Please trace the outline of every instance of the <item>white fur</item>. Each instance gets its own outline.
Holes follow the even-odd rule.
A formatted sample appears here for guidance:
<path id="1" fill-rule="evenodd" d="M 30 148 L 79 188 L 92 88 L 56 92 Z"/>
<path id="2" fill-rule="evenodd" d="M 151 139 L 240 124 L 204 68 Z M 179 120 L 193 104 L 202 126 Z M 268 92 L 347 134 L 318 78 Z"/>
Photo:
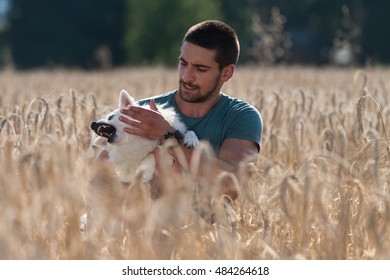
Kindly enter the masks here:
<path id="1" fill-rule="evenodd" d="M 94 140 L 93 145 L 100 147 L 108 152 L 109 159 L 115 166 L 118 173 L 119 180 L 123 182 L 130 182 L 136 176 L 138 172 L 142 172 L 143 179 L 150 181 L 153 177 L 155 169 L 155 159 L 152 152 L 159 143 L 159 140 L 151 140 L 138 136 L 129 134 L 123 131 L 124 127 L 129 126 L 119 120 L 119 116 L 129 117 L 121 114 L 119 109 L 132 105 L 137 105 L 134 99 L 123 89 L 120 93 L 118 109 L 112 112 L 104 119 L 97 121 L 97 123 L 104 123 L 112 125 L 116 128 L 116 136 L 110 144 L 105 137 L 99 136 Z M 158 110 L 164 117 L 174 128 L 179 130 L 185 135 L 184 142 L 187 146 L 195 147 L 199 144 L 199 140 L 193 131 L 187 131 L 185 126 L 179 119 L 173 108 L 167 108 L 163 106 L 158 106 Z M 142 107 L 149 107 L 148 104 Z"/>

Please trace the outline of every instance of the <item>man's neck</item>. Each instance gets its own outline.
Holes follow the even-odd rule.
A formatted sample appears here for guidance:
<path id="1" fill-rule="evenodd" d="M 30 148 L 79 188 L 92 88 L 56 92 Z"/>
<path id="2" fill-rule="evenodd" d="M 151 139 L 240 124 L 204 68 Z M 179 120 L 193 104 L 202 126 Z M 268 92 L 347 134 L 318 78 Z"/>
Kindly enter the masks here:
<path id="1" fill-rule="evenodd" d="M 211 98 L 204 102 L 196 103 L 191 102 L 187 102 L 180 98 L 179 92 L 175 92 L 175 99 L 176 105 L 181 112 L 187 117 L 194 118 L 199 118 L 205 116 L 219 101 L 221 97 L 221 93 L 217 94 Z"/>

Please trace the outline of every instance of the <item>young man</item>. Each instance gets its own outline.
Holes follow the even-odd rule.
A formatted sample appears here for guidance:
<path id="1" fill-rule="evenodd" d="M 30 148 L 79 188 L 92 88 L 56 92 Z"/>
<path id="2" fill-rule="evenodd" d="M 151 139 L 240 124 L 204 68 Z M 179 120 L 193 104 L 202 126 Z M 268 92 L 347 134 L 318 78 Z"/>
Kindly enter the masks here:
<path id="1" fill-rule="evenodd" d="M 189 130 L 194 131 L 200 140 L 208 140 L 218 157 L 218 169 L 233 172 L 238 171 L 239 162 L 246 161 L 256 163 L 258 154 L 260 150 L 260 143 L 262 132 L 262 120 L 259 112 L 247 103 L 225 94 L 221 92 L 222 86 L 232 78 L 239 55 L 239 43 L 235 31 L 229 26 L 221 21 L 209 20 L 195 25 L 188 30 L 181 45 L 178 69 L 179 77 L 179 89 L 148 99 L 139 101 L 141 104 L 150 103 L 150 109 L 133 106 L 123 109 L 122 113 L 134 119 L 121 118 L 123 122 L 131 126 L 125 129 L 127 133 L 137 135 L 151 139 L 158 139 L 163 141 L 168 137 L 176 137 L 179 141 L 181 136 L 174 133 L 175 129 L 166 121 L 158 111 L 155 104 L 162 104 L 166 103 L 170 106 L 174 107 Z M 193 151 L 181 144 L 186 157 L 190 159 Z M 224 193 L 235 200 L 238 194 L 234 191 L 227 191 Z"/>

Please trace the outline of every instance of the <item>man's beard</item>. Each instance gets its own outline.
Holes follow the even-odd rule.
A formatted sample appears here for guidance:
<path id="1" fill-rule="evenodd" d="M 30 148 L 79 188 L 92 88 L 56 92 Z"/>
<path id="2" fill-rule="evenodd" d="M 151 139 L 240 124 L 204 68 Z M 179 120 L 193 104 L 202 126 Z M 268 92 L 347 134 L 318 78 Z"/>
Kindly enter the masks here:
<path id="1" fill-rule="evenodd" d="M 179 94 L 181 99 L 189 103 L 202 103 L 210 99 L 215 93 L 216 88 L 218 87 L 218 83 L 219 77 L 218 77 L 215 82 L 214 87 L 210 90 L 204 95 L 198 94 L 200 93 L 192 94 L 188 94 L 184 91 L 182 89 L 184 82 L 181 80 L 180 79 L 178 92 Z M 196 89 L 200 90 L 200 87 L 196 85 L 190 84 L 188 85 L 193 86 L 195 86 Z"/>

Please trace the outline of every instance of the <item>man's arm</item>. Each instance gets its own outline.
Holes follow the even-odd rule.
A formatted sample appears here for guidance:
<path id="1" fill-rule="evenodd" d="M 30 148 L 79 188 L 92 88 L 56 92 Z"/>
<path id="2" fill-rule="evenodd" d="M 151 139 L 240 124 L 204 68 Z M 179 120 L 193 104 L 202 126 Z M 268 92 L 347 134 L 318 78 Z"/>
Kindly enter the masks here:
<path id="1" fill-rule="evenodd" d="M 125 131 L 128 133 L 137 135 L 151 139 L 158 139 L 162 140 L 165 133 L 173 129 L 160 113 L 155 105 L 153 100 L 151 100 L 150 109 L 141 107 L 131 106 L 130 108 L 122 109 L 122 113 L 134 119 L 135 120 L 125 119 L 122 121 L 133 127 L 126 128 Z M 214 178 L 223 171 L 231 172 L 238 176 L 239 167 L 241 162 L 254 163 L 256 165 L 258 153 L 258 147 L 256 143 L 246 140 L 232 138 L 224 141 L 217 156 L 213 161 L 213 172 L 216 176 Z M 186 147 L 183 144 L 174 148 L 171 152 L 179 165 L 188 170 L 194 150 Z M 225 188 L 221 185 L 220 193 L 230 196 L 234 201 L 238 196 L 238 191 L 231 188 Z M 202 176 L 202 171 L 200 170 L 196 176 Z"/>
<path id="2" fill-rule="evenodd" d="M 237 139 L 227 139 L 222 144 L 219 155 L 215 158 L 210 155 L 206 156 L 210 162 L 206 162 L 201 158 L 200 166 L 196 169 L 197 174 L 191 174 L 195 177 L 200 178 L 206 174 L 213 174 L 212 178 L 208 178 L 208 180 L 217 180 L 219 174 L 225 171 L 232 173 L 239 179 L 240 166 L 243 162 L 256 164 L 258 156 L 258 147 L 256 143 L 247 140 Z M 194 172 L 194 170 L 188 170 L 193 154 L 196 150 L 187 148 L 183 144 L 172 149 L 172 154 L 180 166 L 188 171 Z M 223 182 L 219 182 L 219 194 L 228 196 L 233 200 L 237 199 L 239 190 L 230 184 L 232 182 Z"/>
<path id="3" fill-rule="evenodd" d="M 246 140 L 232 138 L 224 141 L 220 149 L 219 155 L 216 161 L 216 173 L 218 174 L 224 171 L 232 172 L 238 179 L 239 177 L 240 165 L 245 162 L 246 163 L 251 163 L 256 164 L 258 156 L 258 148 L 256 143 Z M 221 182 L 220 189 L 221 187 L 220 193 L 229 196 L 233 200 L 237 199 L 239 194 L 237 189 L 228 183 Z"/>
<path id="4" fill-rule="evenodd" d="M 256 164 L 258 155 L 258 148 L 256 143 L 247 140 L 237 139 L 226 139 L 221 146 L 218 158 L 236 167 L 243 161 Z"/>

